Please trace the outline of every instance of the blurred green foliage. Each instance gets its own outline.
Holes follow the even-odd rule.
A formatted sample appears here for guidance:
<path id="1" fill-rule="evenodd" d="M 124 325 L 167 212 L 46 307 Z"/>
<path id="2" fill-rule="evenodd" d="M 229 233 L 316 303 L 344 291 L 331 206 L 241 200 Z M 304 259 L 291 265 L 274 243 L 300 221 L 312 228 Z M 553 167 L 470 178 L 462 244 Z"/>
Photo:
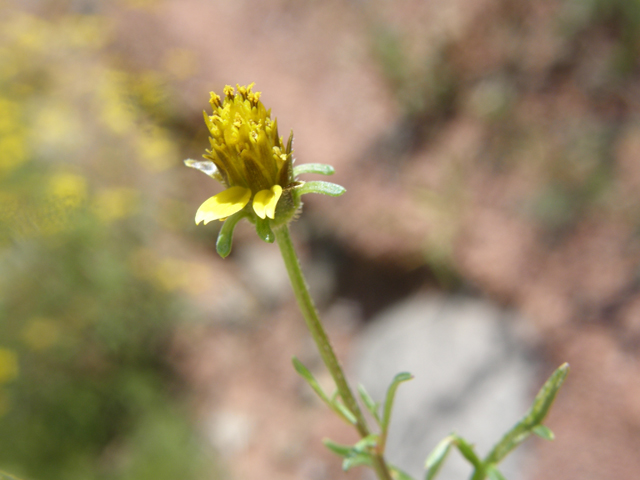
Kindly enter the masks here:
<path id="1" fill-rule="evenodd" d="M 170 133 L 145 113 L 162 94 L 152 75 L 134 75 L 109 67 L 102 52 L 109 39 L 109 24 L 103 17 L 66 14 L 46 18 L 6 8 L 0 22 L 0 259 L 0 468 L 25 479 L 69 480 L 114 479 L 149 480 L 202 478 L 204 469 L 211 466 L 190 422 L 181 385 L 168 360 L 172 331 L 182 309 L 176 290 L 186 273 L 155 252 L 150 243 L 161 231 L 160 173 L 171 167 L 178 157 Z"/>

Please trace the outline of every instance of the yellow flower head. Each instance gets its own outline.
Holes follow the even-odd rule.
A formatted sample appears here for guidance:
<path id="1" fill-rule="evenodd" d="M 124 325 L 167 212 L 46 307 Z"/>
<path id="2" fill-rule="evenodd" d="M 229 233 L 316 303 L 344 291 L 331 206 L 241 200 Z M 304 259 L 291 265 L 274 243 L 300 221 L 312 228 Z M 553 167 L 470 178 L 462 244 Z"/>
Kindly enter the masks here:
<path id="1" fill-rule="evenodd" d="M 315 181 L 309 182 L 297 181 L 296 175 L 308 173 L 331 175 L 334 171 L 331 166 L 319 164 L 306 164 L 293 168 L 292 146 L 293 136 L 291 132 L 286 147 L 278 133 L 277 120 L 272 118 L 260 100 L 260 93 L 252 91 L 253 83 L 249 86 L 224 87 L 224 100 L 212 92 L 210 102 L 213 109 L 212 115 L 204 114 L 204 118 L 210 133 L 211 150 L 206 150 L 205 161 L 185 160 L 185 165 L 199 170 L 221 182 L 227 189 L 206 200 L 198 209 L 195 219 L 196 224 L 206 224 L 214 220 L 226 220 L 218 235 L 217 252 L 224 257 L 230 253 L 234 227 L 240 219 L 245 218 L 255 224 L 258 235 L 267 242 L 273 242 L 275 238 L 272 229 L 284 225 L 294 217 L 301 204 L 300 197 L 308 193 L 317 193 L 339 197 L 346 190 L 342 187 L 328 182 Z"/>
<path id="2" fill-rule="evenodd" d="M 286 147 L 278 133 L 277 120 L 270 118 L 270 110 L 266 109 L 260 100 L 260 92 L 252 92 L 253 84 L 246 86 L 237 86 L 237 93 L 232 86 L 226 86 L 224 90 L 225 98 L 221 100 L 215 93 L 211 93 L 210 103 L 213 109 L 213 115 L 203 114 L 209 131 L 211 149 L 203 156 L 216 166 L 209 174 L 228 187 L 226 191 L 212 197 L 203 203 L 196 214 L 196 223 L 224 219 L 242 210 L 250 203 L 255 214 L 262 219 L 268 218 L 275 219 L 276 207 L 283 191 L 295 184 L 292 166 L 292 135 Z"/>

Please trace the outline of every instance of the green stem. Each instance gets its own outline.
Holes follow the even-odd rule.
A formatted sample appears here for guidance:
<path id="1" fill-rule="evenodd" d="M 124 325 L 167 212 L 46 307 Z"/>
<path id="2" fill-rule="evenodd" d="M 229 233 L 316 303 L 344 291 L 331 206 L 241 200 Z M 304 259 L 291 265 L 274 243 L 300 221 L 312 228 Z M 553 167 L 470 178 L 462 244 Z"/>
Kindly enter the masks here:
<path id="1" fill-rule="evenodd" d="M 276 239 L 285 263 L 295 295 L 306 322 L 308 328 L 316 344 L 322 359 L 334 380 L 340 396 L 348 409 L 357 417 L 355 426 L 362 438 L 368 436 L 370 432 L 362 412 L 349 386 L 341 366 L 322 324 L 310 294 L 292 243 L 288 226 L 286 224 L 275 231 Z M 389 470 L 382 455 L 378 454 L 373 456 L 373 466 L 379 480 L 392 480 Z"/>

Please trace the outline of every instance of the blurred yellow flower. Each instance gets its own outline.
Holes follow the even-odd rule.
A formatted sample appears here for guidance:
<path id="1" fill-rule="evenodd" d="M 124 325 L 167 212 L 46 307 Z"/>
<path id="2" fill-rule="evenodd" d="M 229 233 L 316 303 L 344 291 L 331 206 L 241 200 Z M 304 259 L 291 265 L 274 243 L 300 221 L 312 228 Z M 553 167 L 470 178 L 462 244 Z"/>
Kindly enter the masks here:
<path id="1" fill-rule="evenodd" d="M 18 363 L 18 359 L 17 355 L 15 351 L 7 348 L 0 347 L 0 384 L 7 383 L 17 378 L 19 370 Z"/>
<path id="2" fill-rule="evenodd" d="M 41 108 L 36 111 L 33 115 L 32 131 L 38 132 L 37 139 L 37 149 L 46 151 L 48 156 L 55 157 L 57 154 L 63 157 L 77 150 L 84 142 L 84 138 L 78 138 L 78 132 L 82 131 L 82 121 L 79 116 L 77 111 L 61 99 L 51 99 L 40 101 Z"/>
<path id="3" fill-rule="evenodd" d="M 20 208 L 20 197 L 16 194 L 0 190 L 0 224 L 4 222 L 8 223 L 13 222 Z"/>
<path id="4" fill-rule="evenodd" d="M 140 160 L 144 167 L 151 172 L 158 172 L 166 170 L 173 166 L 173 160 L 177 154 L 176 149 L 174 145 L 169 138 L 168 132 L 160 127 L 153 126 L 140 132 L 139 138 L 137 140 L 137 151 Z"/>
<path id="5" fill-rule="evenodd" d="M 114 221 L 123 218 L 127 217 L 135 213 L 138 207 L 140 194 L 137 190 L 130 188 L 120 187 L 118 188 L 111 188 L 103 190 L 97 193 L 93 202 L 93 208 L 97 217 L 103 221 L 108 222 Z"/>
<path id="6" fill-rule="evenodd" d="M 165 257 L 160 260 L 155 271 L 155 279 L 159 287 L 160 287 L 167 291 L 174 291 L 182 288 L 186 289 L 190 284 L 190 264 L 187 262 L 172 258 Z"/>
<path id="7" fill-rule="evenodd" d="M 127 77 L 125 73 L 111 70 L 103 74 L 100 82 L 97 86 L 96 90 L 100 103 L 100 107 L 99 118 L 106 126 L 110 131 L 118 135 L 123 135 L 135 129 L 135 112 L 132 104 L 127 99 L 125 95 L 127 84 Z"/>
<path id="8" fill-rule="evenodd" d="M 39 317 L 30 320 L 22 332 L 22 336 L 25 343 L 30 349 L 37 351 L 45 349 L 56 343 L 59 337 L 59 328 L 55 322 L 49 319 Z"/>
<path id="9" fill-rule="evenodd" d="M 30 15 L 22 12 L 13 15 L 11 22 L 7 22 L 4 26 L 7 37 L 14 39 L 19 46 L 30 52 L 38 52 L 44 50 L 48 45 L 48 41 L 51 29 L 48 23 L 44 20 L 34 15 Z"/>
<path id="10" fill-rule="evenodd" d="M 0 174 L 10 171 L 27 160 L 27 131 L 24 125 L 23 116 L 23 107 L 19 103 L 4 97 L 0 97 Z"/>
<path id="11" fill-rule="evenodd" d="M 52 176 L 49 180 L 49 192 L 55 200 L 63 204 L 67 207 L 74 208 L 80 205 L 87 198 L 87 181 L 83 176 L 70 173 L 59 173 Z"/>
<path id="12" fill-rule="evenodd" d="M 276 206 L 284 191 L 294 184 L 291 147 L 292 136 L 286 146 L 278 133 L 277 120 L 270 118 L 270 110 L 266 109 L 260 100 L 260 92 L 252 92 L 253 84 L 246 86 L 237 86 L 237 94 L 231 85 L 224 88 L 225 99 L 221 100 L 219 96 L 212 92 L 210 102 L 214 112 L 211 116 L 204 114 L 205 121 L 209 130 L 211 148 L 204 157 L 212 161 L 215 166 L 209 174 L 229 188 L 206 200 L 197 211 L 195 220 L 197 224 L 201 222 L 208 223 L 214 220 L 222 220 L 238 212 L 251 203 L 254 213 L 261 219 L 275 219 Z M 187 165 L 197 168 L 198 161 L 187 161 Z"/>
<path id="13" fill-rule="evenodd" d="M 5 172 L 13 170 L 16 167 L 25 162 L 27 158 L 25 141 L 23 136 L 19 134 L 15 134 L 11 136 L 4 136 L 0 137 L 0 172 Z"/>
<path id="14" fill-rule="evenodd" d="M 162 256 L 148 248 L 140 248 L 131 253 L 129 261 L 133 274 L 137 277 L 151 282 L 161 289 L 168 291 L 182 290 L 187 293 L 194 294 L 201 293 L 206 287 L 208 281 L 209 271 L 198 262 L 184 260 L 176 258 Z"/>
<path id="15" fill-rule="evenodd" d="M 104 16 L 98 15 L 68 15 L 61 19 L 62 30 L 64 33 L 68 43 L 73 46 L 81 47 L 102 48 L 107 42 L 111 32 L 110 20 Z"/>

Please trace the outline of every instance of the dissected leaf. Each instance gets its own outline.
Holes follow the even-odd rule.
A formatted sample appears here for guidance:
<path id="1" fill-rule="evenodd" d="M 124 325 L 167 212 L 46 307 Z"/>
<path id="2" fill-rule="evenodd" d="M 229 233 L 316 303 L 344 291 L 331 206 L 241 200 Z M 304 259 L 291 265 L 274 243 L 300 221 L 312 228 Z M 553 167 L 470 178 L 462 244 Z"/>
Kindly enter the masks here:
<path id="1" fill-rule="evenodd" d="M 569 371 L 569 367 L 568 363 L 565 363 L 557 369 L 545 383 L 536 396 L 531 410 L 527 416 L 528 422 L 532 425 L 542 424 L 555 398 L 558 391 L 564 382 Z"/>
<path id="2" fill-rule="evenodd" d="M 323 444 L 330 450 L 340 456 L 344 458 L 348 457 L 348 456 L 352 455 L 353 447 L 348 445 L 339 444 L 332 441 L 328 439 L 323 439 Z"/>
<path id="3" fill-rule="evenodd" d="M 311 174 L 332 175 L 335 173 L 335 169 L 330 165 L 314 163 L 308 164 L 302 164 L 297 166 L 293 168 L 293 173 L 296 177 L 301 174 Z"/>
<path id="4" fill-rule="evenodd" d="M 475 453 L 473 446 L 460 436 L 453 434 L 453 442 L 460 452 L 476 469 L 483 468 L 483 464 L 479 457 Z"/>
<path id="5" fill-rule="evenodd" d="M 536 427 L 541 426 L 554 400 L 559 389 L 562 385 L 569 371 L 569 366 L 566 362 L 558 368 L 548 379 L 538 393 L 535 398 L 532 406 L 522 419 L 511 428 L 494 447 L 485 459 L 485 463 L 490 464 L 497 464 L 532 433 L 542 434 L 543 439 L 545 434 L 550 433 L 553 439 L 553 434 L 545 427 L 536 431 Z"/>
<path id="6" fill-rule="evenodd" d="M 395 466 L 389 465 L 389 469 L 392 477 L 395 480 L 414 480 L 410 475 Z"/>
<path id="7" fill-rule="evenodd" d="M 507 480 L 497 468 L 495 465 L 492 464 L 486 467 L 486 473 L 490 480 Z"/>
<path id="8" fill-rule="evenodd" d="M 348 471 L 351 468 L 363 465 L 371 466 L 372 464 L 371 456 L 366 450 L 371 446 L 375 446 L 375 438 L 370 438 L 375 436 L 371 435 L 361 440 L 354 446 L 345 445 L 336 443 L 328 439 L 323 440 L 324 445 L 330 450 L 343 458 L 344 458 L 342 467 L 344 471 Z"/>
<path id="9" fill-rule="evenodd" d="M 555 371 L 545 383 L 536 396 L 532 406 L 524 417 L 510 429 L 494 447 L 484 461 L 480 460 L 474 451 L 473 446 L 461 437 L 455 434 L 450 435 L 441 441 L 428 457 L 425 464 L 426 472 L 425 480 L 432 480 L 440 469 L 452 445 L 456 446 L 460 452 L 475 468 L 472 480 L 483 480 L 488 476 L 490 480 L 506 480 L 497 467 L 498 463 L 532 433 L 534 433 L 547 440 L 553 440 L 554 436 L 551 430 L 541 423 L 546 416 L 552 404 L 559 389 L 567 376 L 569 366 L 565 363 Z"/>
<path id="10" fill-rule="evenodd" d="M 410 380 L 414 378 L 409 372 L 403 372 L 396 375 L 392 381 L 388 389 L 386 394 L 383 412 L 383 416 L 381 426 L 383 432 L 387 432 L 391 416 L 392 409 L 397 389 L 400 383 Z"/>
<path id="11" fill-rule="evenodd" d="M 376 434 L 370 434 L 357 442 L 353 447 L 354 451 L 362 453 L 363 452 L 367 452 L 373 449 L 377 446 L 380 437 Z"/>
<path id="12" fill-rule="evenodd" d="M 441 468 L 450 450 L 454 440 L 452 436 L 449 436 L 438 443 L 438 444 L 428 456 L 425 463 L 425 467 L 426 471 L 425 480 L 433 480 Z"/>
<path id="13" fill-rule="evenodd" d="M 547 427 L 543 425 L 537 425 L 532 429 L 533 433 L 546 440 L 552 441 L 555 437 L 552 431 Z"/>
<path id="14" fill-rule="evenodd" d="M 333 183 L 321 181 L 309 181 L 311 182 L 306 182 L 294 191 L 298 195 L 302 195 L 312 193 L 327 195 L 336 197 L 340 196 L 346 192 L 345 188 L 339 185 Z"/>
<path id="15" fill-rule="evenodd" d="M 334 410 L 338 413 L 346 420 L 352 424 L 356 426 L 357 420 L 354 414 L 343 404 L 338 401 L 333 401 L 332 406 Z"/>
<path id="16" fill-rule="evenodd" d="M 381 421 L 379 415 L 379 404 L 375 402 L 366 390 L 362 384 L 358 384 L 358 392 L 364 404 L 367 409 L 371 414 L 380 426 Z"/>
<path id="17" fill-rule="evenodd" d="M 292 362 L 297 373 L 304 378 L 314 391 L 320 398 L 323 402 L 330 406 L 332 403 L 324 392 L 315 378 L 307 368 L 294 356 L 292 359 Z"/>
<path id="18" fill-rule="evenodd" d="M 346 458 L 343 462 L 342 467 L 345 472 L 352 468 L 358 466 L 372 466 L 372 460 L 370 455 L 362 453 L 363 454 L 359 454 Z"/>

